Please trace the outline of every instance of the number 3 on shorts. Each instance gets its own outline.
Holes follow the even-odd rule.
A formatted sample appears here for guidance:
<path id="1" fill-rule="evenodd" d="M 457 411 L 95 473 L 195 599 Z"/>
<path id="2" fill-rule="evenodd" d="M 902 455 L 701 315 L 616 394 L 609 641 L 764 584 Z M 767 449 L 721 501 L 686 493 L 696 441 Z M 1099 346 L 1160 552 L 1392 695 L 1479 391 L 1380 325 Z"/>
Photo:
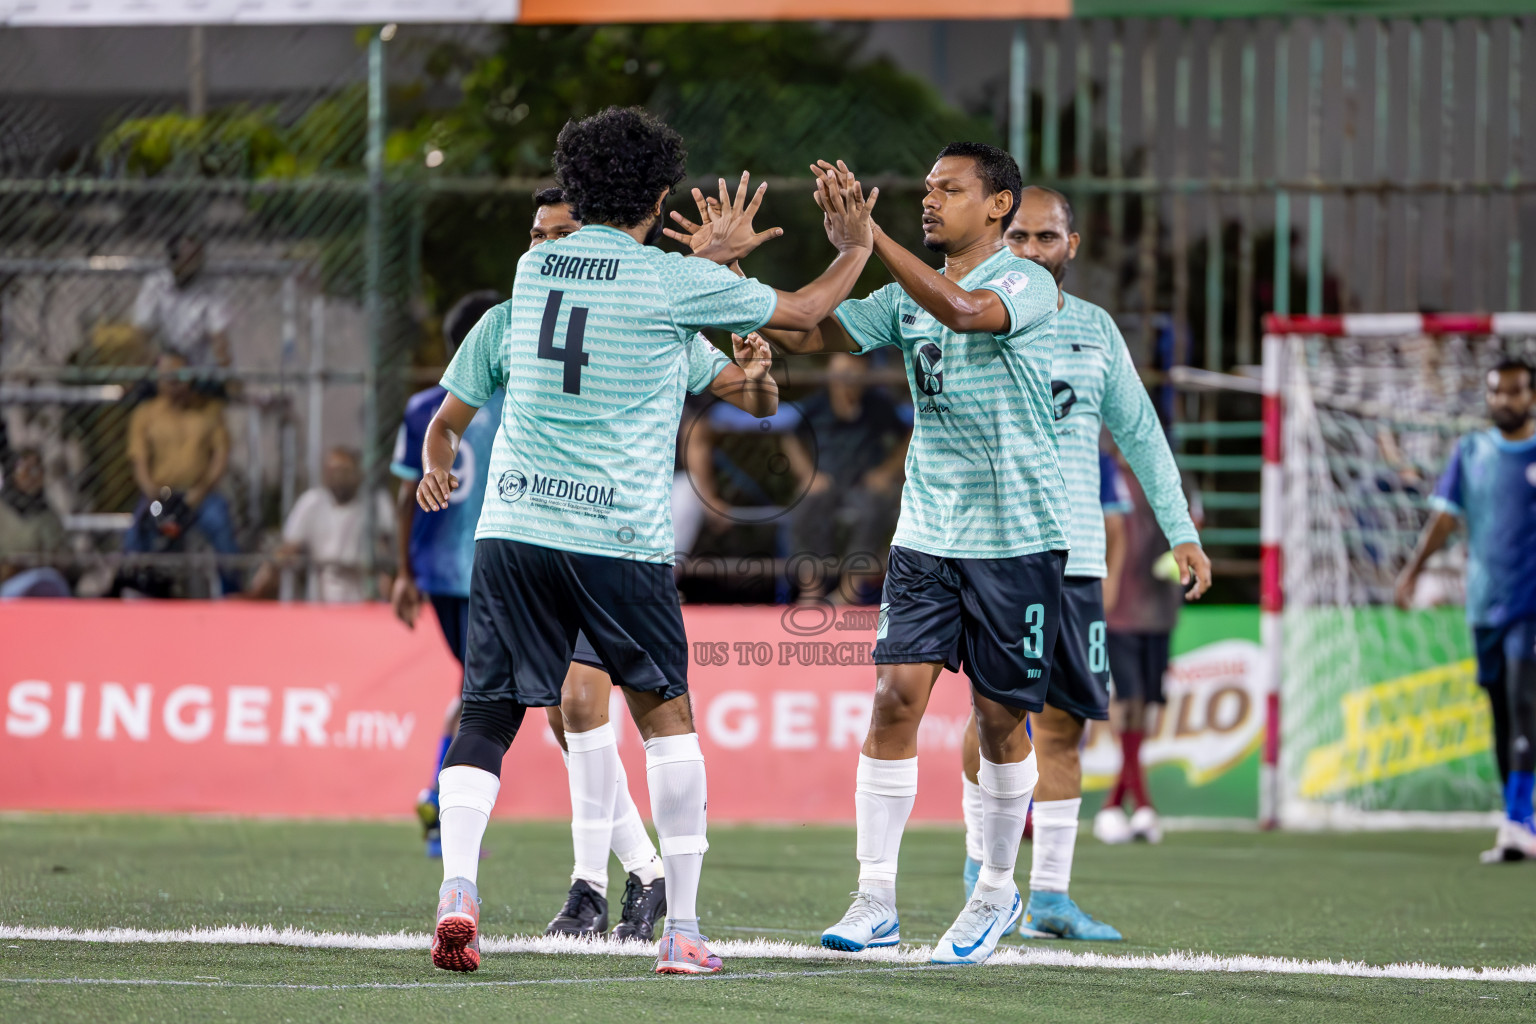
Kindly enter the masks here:
<path id="1" fill-rule="evenodd" d="M 1043 654 L 1043 641 L 1044 609 L 1043 604 L 1037 603 L 1027 606 L 1025 613 L 1025 621 L 1030 633 L 1024 638 L 1023 653 L 1026 658 L 1035 659 L 1041 658 Z"/>

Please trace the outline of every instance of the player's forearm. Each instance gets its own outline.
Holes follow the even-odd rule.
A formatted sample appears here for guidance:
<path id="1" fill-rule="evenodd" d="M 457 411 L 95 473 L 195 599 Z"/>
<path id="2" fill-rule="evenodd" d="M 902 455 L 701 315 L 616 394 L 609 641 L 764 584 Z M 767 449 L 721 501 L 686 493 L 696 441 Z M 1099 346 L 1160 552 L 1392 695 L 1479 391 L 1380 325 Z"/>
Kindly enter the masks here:
<path id="1" fill-rule="evenodd" d="M 1008 313 L 995 294 L 989 291 L 970 292 L 931 268 L 919 258 L 897 243 L 877 227 L 875 231 L 875 253 L 907 295 L 946 328 L 959 333 L 982 332 L 1000 333 L 1008 328 Z"/>
<path id="2" fill-rule="evenodd" d="M 777 305 L 766 326 L 771 328 L 810 332 L 818 328 L 841 302 L 849 296 L 870 255 L 870 250 L 862 248 L 850 248 L 839 253 L 824 273 L 815 280 L 794 292 L 779 292 Z"/>
<path id="3" fill-rule="evenodd" d="M 1157 414 L 1127 354 L 1113 364 L 1103 406 L 1103 418 L 1112 438 L 1121 450 L 1142 488 L 1160 526 L 1171 547 L 1184 543 L 1199 543 L 1199 536 L 1190 514 L 1178 467 Z"/>
<path id="4" fill-rule="evenodd" d="M 1457 526 L 1457 518 L 1449 512 L 1439 512 L 1426 526 L 1410 559 L 1406 570 L 1410 575 L 1419 573 L 1428 559 L 1441 549 Z"/>
<path id="5" fill-rule="evenodd" d="M 414 481 L 402 479 L 396 499 L 396 516 L 398 527 L 395 537 L 396 556 L 399 574 L 408 579 L 414 578 L 410 556 L 410 539 L 416 506 Z"/>
<path id="6" fill-rule="evenodd" d="M 425 473 L 432 473 L 437 471 L 450 472 L 455 459 L 460 436 L 441 418 L 435 417 L 430 422 L 424 435 L 423 450 L 423 468 Z"/>
<path id="7" fill-rule="evenodd" d="M 777 383 L 770 374 L 758 380 L 745 379 L 732 400 L 732 404 L 757 418 L 764 418 L 772 416 L 777 412 L 779 396 Z"/>

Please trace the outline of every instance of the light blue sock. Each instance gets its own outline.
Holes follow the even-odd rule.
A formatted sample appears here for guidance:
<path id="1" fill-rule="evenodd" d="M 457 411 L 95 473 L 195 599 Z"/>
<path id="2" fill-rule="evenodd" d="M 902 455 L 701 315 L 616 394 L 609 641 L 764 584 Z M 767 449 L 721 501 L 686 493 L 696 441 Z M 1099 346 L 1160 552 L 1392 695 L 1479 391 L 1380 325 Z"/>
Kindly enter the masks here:
<path id="1" fill-rule="evenodd" d="M 1506 784 L 1505 791 L 1506 814 L 1509 820 L 1531 826 L 1533 822 L 1533 793 L 1536 793 L 1536 773 L 1529 771 L 1512 771 Z"/>

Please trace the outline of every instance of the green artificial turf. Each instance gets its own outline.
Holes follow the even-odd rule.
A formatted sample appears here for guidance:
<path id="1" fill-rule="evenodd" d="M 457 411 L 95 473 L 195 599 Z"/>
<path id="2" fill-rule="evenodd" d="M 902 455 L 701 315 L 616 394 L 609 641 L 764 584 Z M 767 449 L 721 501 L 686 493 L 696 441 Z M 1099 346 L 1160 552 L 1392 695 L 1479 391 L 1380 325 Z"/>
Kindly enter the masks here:
<path id="1" fill-rule="evenodd" d="M 424 952 L 178 944 L 107 944 L 6 940 L 0 943 L 0 1021 L 304 1020 L 417 1021 L 445 1012 L 457 1019 L 618 1021 L 730 1019 L 841 1020 L 1351 1020 L 1355 1021 L 1536 1020 L 1536 985 L 1051 967 L 893 968 L 862 961 L 736 959 L 720 977 L 691 979 L 655 978 L 641 957 L 488 955 L 480 972 L 465 977 L 432 970 Z M 1536 865 L 1480 866 L 1476 853 L 1491 837 L 1482 833 L 1324 834 L 1174 833 L 1161 846 L 1104 847 L 1086 836 L 1080 841 L 1072 894 L 1086 909 L 1122 929 L 1127 942 L 1069 946 L 1117 954 L 1183 951 L 1469 966 L 1507 966 L 1536 962 Z M 438 877 L 409 824 L 260 822 L 175 818 L 29 816 L 0 819 L 0 925 L 179 929 L 243 923 L 365 933 L 430 930 Z M 700 900 L 704 931 L 716 938 L 768 937 L 809 943 L 844 910 L 856 871 L 849 828 L 713 828 Z M 562 824 L 492 824 L 480 876 L 484 933 L 539 933 L 562 903 L 570 863 L 569 830 Z M 958 830 L 913 828 L 904 839 L 900 899 L 904 940 L 931 944 L 959 910 L 962 846 Z M 195 986 L 101 984 L 106 979 L 197 982 Z M 378 986 L 336 989 L 258 986 Z M 623 891 L 616 869 L 609 891 Z"/>

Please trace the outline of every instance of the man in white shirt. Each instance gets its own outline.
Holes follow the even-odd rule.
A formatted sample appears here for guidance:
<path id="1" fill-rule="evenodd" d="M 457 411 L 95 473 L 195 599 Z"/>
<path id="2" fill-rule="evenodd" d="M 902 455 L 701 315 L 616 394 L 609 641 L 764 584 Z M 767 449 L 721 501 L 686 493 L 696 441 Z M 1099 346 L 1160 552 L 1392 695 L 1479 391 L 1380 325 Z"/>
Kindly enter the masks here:
<path id="1" fill-rule="evenodd" d="M 145 278 L 134 303 L 132 318 L 134 326 L 153 335 L 161 347 L 174 349 L 187 357 L 189 365 L 195 368 L 211 367 L 228 368 L 232 362 L 228 332 L 232 318 L 227 301 L 203 273 L 206 257 L 202 240 L 191 236 L 177 236 L 167 244 L 170 269 L 155 271 Z"/>
<path id="2" fill-rule="evenodd" d="M 365 570 L 365 505 L 359 492 L 362 481 L 360 457 L 354 450 L 339 447 L 329 450 L 322 470 L 323 486 L 310 488 L 297 499 L 283 527 L 283 541 L 276 553 L 276 562 L 263 565 L 252 584 L 253 597 L 270 597 L 276 592 L 279 567 L 307 554 L 310 563 L 306 599 L 326 603 L 346 603 L 367 600 Z M 384 564 L 388 557 L 394 524 L 393 506 L 388 496 L 382 490 L 373 494 L 376 564 Z M 379 594 L 389 594 L 389 580 L 382 579 Z"/>

